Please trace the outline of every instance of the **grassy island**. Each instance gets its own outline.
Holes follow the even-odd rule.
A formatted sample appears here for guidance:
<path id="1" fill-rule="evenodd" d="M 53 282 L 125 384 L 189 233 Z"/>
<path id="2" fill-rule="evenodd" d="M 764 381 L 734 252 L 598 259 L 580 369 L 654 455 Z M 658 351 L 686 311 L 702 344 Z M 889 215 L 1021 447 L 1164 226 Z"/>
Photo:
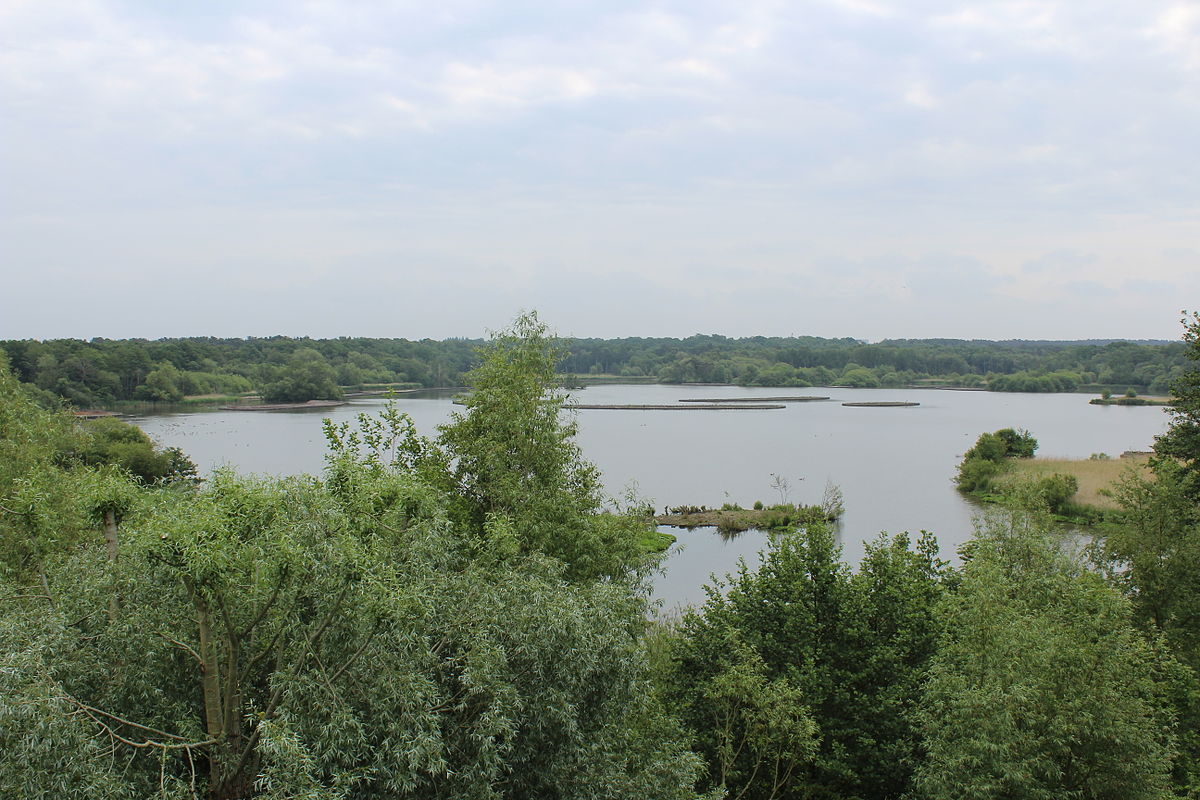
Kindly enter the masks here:
<path id="1" fill-rule="evenodd" d="M 667 509 L 668 513 L 654 517 L 657 524 L 681 528 L 714 527 L 723 532 L 739 532 L 751 529 L 784 532 L 793 530 L 802 525 L 835 520 L 841 515 L 841 507 L 827 508 L 821 505 L 780 504 L 765 506 L 760 502 L 748 510 L 735 504 L 726 504 L 720 509 L 712 509 L 702 506 L 681 506 Z"/>

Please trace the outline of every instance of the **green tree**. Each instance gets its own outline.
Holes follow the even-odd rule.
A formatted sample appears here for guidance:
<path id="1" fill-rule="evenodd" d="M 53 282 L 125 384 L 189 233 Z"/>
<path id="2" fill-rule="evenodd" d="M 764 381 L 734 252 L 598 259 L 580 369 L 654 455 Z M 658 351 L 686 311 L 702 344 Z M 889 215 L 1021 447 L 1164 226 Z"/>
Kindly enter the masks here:
<path id="1" fill-rule="evenodd" d="M 1154 474 L 1151 480 L 1131 472 L 1112 491 L 1125 514 L 1121 524 L 1108 526 L 1098 548 L 1101 562 L 1116 586 L 1124 592 L 1132 604 L 1135 619 L 1154 636 L 1163 636 L 1173 655 L 1190 669 L 1184 678 L 1167 687 L 1179 717 L 1179 755 L 1174 773 L 1177 788 L 1200 788 L 1200 689 L 1194 676 L 1200 672 L 1200 510 L 1190 492 L 1191 477 L 1179 460 L 1159 457 L 1153 460 Z"/>
<path id="2" fill-rule="evenodd" d="M 496 334 L 481 352 L 482 364 L 467 376 L 472 389 L 465 399 L 466 413 L 455 412 L 448 424 L 441 426 L 438 441 L 453 465 L 447 473 L 448 488 L 457 499 L 457 520 L 466 534 L 488 536 L 500 531 L 512 532 L 523 552 L 545 552 L 565 562 L 570 576 L 587 580 L 599 576 L 622 577 L 641 560 L 637 541 L 644 524 L 624 515 L 600 514 L 602 503 L 598 471 L 584 459 L 574 439 L 577 424 L 562 409 L 567 394 L 560 389 L 554 371 L 562 352 L 546 326 L 532 313 L 520 316 L 509 330 Z"/>
<path id="3" fill-rule="evenodd" d="M 1049 535 L 1026 515 L 996 518 L 970 543 L 959 591 L 946 603 L 946 636 L 935 658 L 922 703 L 920 719 L 925 736 L 925 755 L 915 777 L 920 796 L 932 800 L 940 798 L 1160 798 L 1166 795 L 1172 749 L 1169 714 L 1163 706 L 1156 680 L 1159 659 L 1132 625 L 1130 605 L 1104 582 L 1050 542 Z"/>
<path id="4" fill-rule="evenodd" d="M 1200 501 L 1200 313 L 1194 312 L 1189 316 L 1185 313 L 1183 320 L 1184 330 L 1183 338 L 1186 349 L 1187 367 L 1171 384 L 1171 391 L 1175 399 L 1170 409 L 1171 421 L 1167 432 L 1157 438 L 1154 447 L 1156 453 L 1175 459 L 1183 466 L 1188 492 L 1195 500 Z"/>
<path id="5" fill-rule="evenodd" d="M 194 493 L 140 488 L 113 471 L 75 466 L 79 512 L 93 534 L 41 554 L 39 571 L 0 573 L 0 690 L 18 706 L 0 702 L 0 766 L 0 788 L 19 787 L 21 796 L 353 798 L 691 798 L 698 765 L 650 678 L 644 599 L 626 580 L 583 580 L 559 557 L 502 546 L 518 539 L 507 515 L 485 519 L 485 538 L 466 536 L 454 519 L 462 502 L 444 454 L 393 414 L 391 423 L 366 421 L 357 432 L 336 428 L 327 478 L 247 479 L 220 472 Z M 0 433 L 25 460 L 6 464 L 15 487 L 52 459 L 44 433 L 45 411 L 15 404 L 0 407 L 16 423 Z M 99 535 L 94 522 L 120 512 L 120 538 Z M 586 529 L 593 515 L 589 511 L 573 524 Z"/>
<path id="6" fill-rule="evenodd" d="M 943 591 L 944 566 L 936 560 L 936 542 L 923 536 L 914 550 L 906 535 L 872 542 L 857 575 L 843 563 L 832 533 L 821 525 L 783 536 L 769 549 L 756 573 L 742 567 L 724 593 L 714 587 L 702 612 L 684 616 L 670 671 L 671 697 L 710 767 L 706 786 L 723 787 L 734 797 L 903 797 L 908 788 L 918 742 L 912 712 L 941 627 L 933 611 Z M 776 730 L 756 730 L 774 717 L 751 719 L 749 710 L 765 707 L 785 696 L 794 716 L 775 719 Z M 816 727 L 806 735 L 805 717 Z"/>
<path id="7" fill-rule="evenodd" d="M 70 455 L 89 467 L 110 464 L 119 467 L 144 484 L 168 481 L 189 481 L 195 479 L 197 472 L 195 464 L 178 448 L 159 449 L 146 433 L 136 426 L 112 417 L 103 417 L 83 423 L 79 440 Z"/>
<path id="8" fill-rule="evenodd" d="M 320 352 L 311 348 L 299 348 L 290 357 L 287 365 L 277 379 L 263 387 L 263 398 L 269 402 L 305 402 L 315 399 L 341 399 L 342 393 L 335 381 L 335 372 Z"/>
<path id="9" fill-rule="evenodd" d="M 147 373 L 144 384 L 138 386 L 135 394 L 138 398 L 152 401 L 177 402 L 183 398 L 184 393 L 180 387 L 182 376 L 181 372 L 168 362 Z"/>
<path id="10" fill-rule="evenodd" d="M 79 445 L 79 435 L 71 415 L 62 411 L 52 412 L 40 408 L 28 388 L 20 383 L 8 372 L 4 357 L 0 355 L 0 577 L 40 574 L 48 557 L 71 547 L 91 529 L 75 489 L 78 477 L 62 456 Z"/>

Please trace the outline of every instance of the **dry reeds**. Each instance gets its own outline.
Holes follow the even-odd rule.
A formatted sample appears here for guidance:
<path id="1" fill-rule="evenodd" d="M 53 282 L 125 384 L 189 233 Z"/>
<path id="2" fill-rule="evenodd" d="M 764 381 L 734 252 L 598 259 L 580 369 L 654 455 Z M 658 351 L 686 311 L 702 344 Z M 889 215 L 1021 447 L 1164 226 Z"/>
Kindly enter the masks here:
<path id="1" fill-rule="evenodd" d="M 1039 478 L 1056 473 L 1069 474 L 1076 478 L 1079 487 L 1071 502 L 1101 509 L 1115 509 L 1119 506 L 1100 491 L 1110 488 L 1129 471 L 1146 478 L 1152 475 L 1147 463 L 1148 456 L 1140 455 L 1126 458 L 1092 459 L 1061 459 L 1051 458 L 1019 459 L 1013 460 L 1013 470 L 998 478 L 996 482 L 1002 484 L 1010 480 L 1017 481 L 1030 478 Z"/>

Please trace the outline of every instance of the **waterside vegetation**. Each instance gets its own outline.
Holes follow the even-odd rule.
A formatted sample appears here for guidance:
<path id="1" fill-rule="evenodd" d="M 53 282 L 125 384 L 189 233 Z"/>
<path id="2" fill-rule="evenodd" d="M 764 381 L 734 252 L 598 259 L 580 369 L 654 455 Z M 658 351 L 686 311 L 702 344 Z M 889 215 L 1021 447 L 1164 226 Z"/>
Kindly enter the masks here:
<path id="1" fill-rule="evenodd" d="M 556 344 L 536 317 L 527 314 L 485 348 L 465 406 L 430 439 L 394 409 L 326 429 L 330 449 L 323 474 L 276 480 L 219 472 L 208 480 L 140 480 L 111 459 L 95 464 L 75 455 L 83 426 L 66 413 L 48 411 L 0 366 L 0 797 L 365 800 L 379 798 L 758 800 L 943 800 L 996 797 L 1158 800 L 1200 793 L 1200 370 L 1178 385 L 1174 422 L 1149 463 L 1154 479 L 1130 476 L 1113 491 L 1124 515 L 1086 554 L 1071 548 L 1037 512 L 991 514 L 953 566 L 940 558 L 931 534 L 878 536 L 854 570 L 844 562 L 830 526 L 815 519 L 773 538 L 756 569 L 746 565 L 712 589 L 705 605 L 674 620 L 654 620 L 643 580 L 656 561 L 643 544 L 652 527 L 637 497 L 618 505 L 602 496 L 596 469 L 581 456 L 555 374 Z M 1037 443 L 1025 432 L 1007 429 L 979 437 L 973 461 L 1031 457 Z M 1200 365 L 1200 318 L 1184 334 L 1189 357 Z M 791 481 L 777 474 L 772 484 L 785 506 Z"/>
<path id="2" fill-rule="evenodd" d="M 902 387 L 967 388 L 1029 392 L 1092 391 L 1162 393 L 1186 371 L 1185 349 L 1181 343 L 1109 341 L 1076 342 L 925 340 L 886 340 L 878 343 L 811 337 L 757 337 L 734 339 L 710 334 L 683 338 L 569 339 L 559 366 L 559 378 L 566 387 L 616 381 L 780 387 Z M 478 364 L 477 340 L 329 339 L 270 337 L 239 339 L 196 338 L 149 340 L 0 340 L 16 378 L 36 388 L 46 402 L 56 397 L 82 408 L 132 401 L 170 403 L 210 394 L 233 396 L 256 392 L 272 402 L 330 399 L 388 384 L 406 387 L 461 387 L 464 375 Z"/>

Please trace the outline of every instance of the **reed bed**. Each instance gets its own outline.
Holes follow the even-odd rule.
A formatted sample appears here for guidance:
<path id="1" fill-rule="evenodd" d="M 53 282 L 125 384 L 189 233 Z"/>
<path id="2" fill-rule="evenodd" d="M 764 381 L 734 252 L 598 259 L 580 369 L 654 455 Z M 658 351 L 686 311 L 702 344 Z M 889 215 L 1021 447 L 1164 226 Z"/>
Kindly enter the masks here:
<path id="1" fill-rule="evenodd" d="M 1147 478 L 1152 474 L 1148 466 L 1148 455 L 1139 455 L 1125 458 L 1095 459 L 1072 459 L 1050 458 L 1014 459 L 1012 471 L 1003 476 L 1000 481 L 1042 477 L 1055 473 L 1074 475 L 1080 487 L 1071 502 L 1101 509 L 1117 509 L 1117 504 L 1113 499 L 1102 494 L 1102 490 L 1108 489 L 1130 472 Z"/>

